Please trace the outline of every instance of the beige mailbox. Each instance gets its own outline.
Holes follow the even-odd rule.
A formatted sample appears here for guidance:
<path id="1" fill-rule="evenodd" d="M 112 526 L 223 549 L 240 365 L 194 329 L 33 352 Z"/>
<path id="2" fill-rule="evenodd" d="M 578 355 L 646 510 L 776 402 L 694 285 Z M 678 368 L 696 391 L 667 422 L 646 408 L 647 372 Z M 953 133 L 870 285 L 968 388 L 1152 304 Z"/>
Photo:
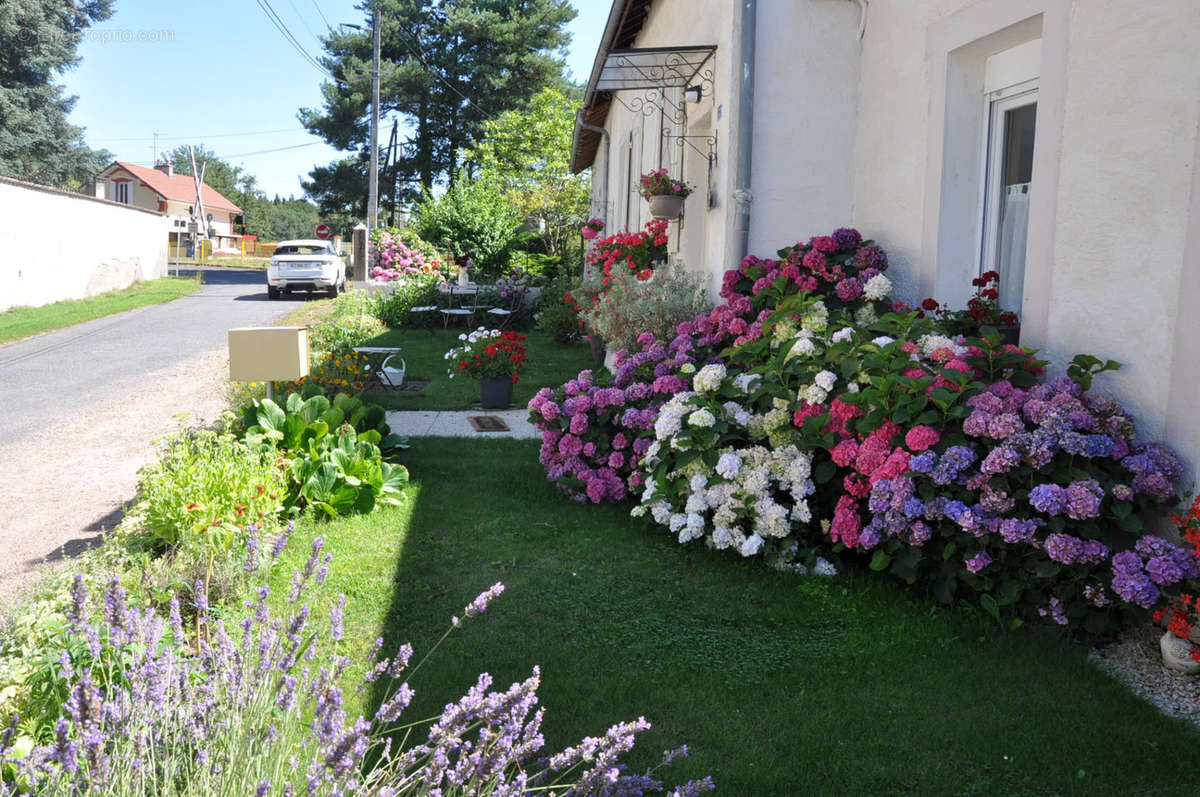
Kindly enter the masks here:
<path id="1" fill-rule="evenodd" d="M 263 328 L 240 328 L 227 330 L 231 381 L 251 382 L 293 381 L 309 375 L 309 347 L 307 327 L 267 327 Z"/>

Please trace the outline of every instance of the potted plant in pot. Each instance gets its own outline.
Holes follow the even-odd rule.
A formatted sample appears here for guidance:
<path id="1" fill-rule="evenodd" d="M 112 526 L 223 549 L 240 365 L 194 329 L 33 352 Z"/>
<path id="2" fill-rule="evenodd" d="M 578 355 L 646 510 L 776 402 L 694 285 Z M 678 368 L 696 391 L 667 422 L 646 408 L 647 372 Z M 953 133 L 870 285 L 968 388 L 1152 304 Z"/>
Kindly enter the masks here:
<path id="1" fill-rule="evenodd" d="M 591 240 L 597 237 L 602 230 L 604 229 L 605 225 L 604 221 L 598 218 L 592 218 L 585 222 L 581 228 L 581 236 L 586 240 Z"/>
<path id="2" fill-rule="evenodd" d="M 1003 343 L 1016 345 L 1019 341 L 1020 327 L 1018 316 L 1013 312 L 1001 309 L 998 304 L 999 294 L 999 272 L 989 270 L 971 281 L 976 290 L 965 310 L 951 310 L 942 306 L 933 298 L 927 298 L 920 304 L 923 311 L 935 313 L 939 325 L 949 334 L 979 337 L 984 327 L 995 328 L 1001 335 Z"/>
<path id="3" fill-rule="evenodd" d="M 649 203 L 652 216 L 656 218 L 673 220 L 681 218 L 685 198 L 691 194 L 692 188 L 686 183 L 671 177 L 666 168 L 661 168 L 640 176 L 639 192 Z"/>
<path id="4" fill-rule="evenodd" d="M 519 375 L 529 360 L 522 342 L 527 338 L 514 332 L 508 332 L 480 327 L 469 334 L 465 333 L 459 336 L 462 345 L 449 350 L 444 357 L 451 363 L 447 373 L 451 379 L 462 374 L 479 381 L 481 405 L 484 408 L 507 409 L 511 402 L 513 385 L 518 381 Z"/>

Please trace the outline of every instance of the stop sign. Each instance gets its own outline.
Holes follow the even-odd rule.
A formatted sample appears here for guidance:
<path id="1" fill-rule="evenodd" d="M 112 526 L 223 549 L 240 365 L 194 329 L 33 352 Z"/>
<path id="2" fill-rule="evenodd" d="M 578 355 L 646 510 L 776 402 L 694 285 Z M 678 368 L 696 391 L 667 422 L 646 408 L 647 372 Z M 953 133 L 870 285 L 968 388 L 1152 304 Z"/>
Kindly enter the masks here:
<path id="1" fill-rule="evenodd" d="M 331 234 L 331 229 L 329 225 L 323 223 L 316 226 L 315 231 L 316 236 L 320 239 L 328 239 Z"/>

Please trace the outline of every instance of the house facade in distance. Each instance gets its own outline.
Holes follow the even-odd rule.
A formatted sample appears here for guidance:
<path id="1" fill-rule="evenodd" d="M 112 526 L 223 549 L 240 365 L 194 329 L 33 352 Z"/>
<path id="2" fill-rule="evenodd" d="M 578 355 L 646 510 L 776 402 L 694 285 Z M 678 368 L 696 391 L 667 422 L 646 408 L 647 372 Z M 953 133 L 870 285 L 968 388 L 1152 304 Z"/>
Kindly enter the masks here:
<path id="1" fill-rule="evenodd" d="M 639 228 L 650 216 L 635 188 L 639 174 L 664 166 L 696 188 L 670 231 L 675 258 L 706 275 L 715 294 L 722 273 L 748 254 L 772 258 L 777 249 L 842 226 L 854 226 L 888 250 L 898 297 L 914 304 L 928 296 L 961 308 L 971 293 L 971 279 L 987 269 L 1001 272 L 1001 305 L 1020 314 L 1022 344 L 1038 348 L 1060 368 L 1077 352 L 1121 361 L 1125 367 L 1096 383 L 1136 411 L 1142 436 L 1169 441 L 1200 475 L 1200 322 L 1200 115 L 1200 3 L 1066 0 L 614 0 L 577 122 L 572 155 L 575 170 L 593 169 L 593 214 L 606 219 L 608 232 Z"/>
<path id="2" fill-rule="evenodd" d="M 97 197 L 161 212 L 168 217 L 169 239 L 171 252 L 177 252 L 189 236 L 189 224 L 193 219 L 196 196 L 195 183 L 191 175 L 175 174 L 172 166 L 167 162 L 151 168 L 120 161 L 115 161 L 97 176 L 95 183 Z M 202 197 L 206 222 L 215 252 L 238 252 L 241 235 L 234 232 L 234 216 L 242 213 L 240 208 L 205 183 L 202 187 Z"/>

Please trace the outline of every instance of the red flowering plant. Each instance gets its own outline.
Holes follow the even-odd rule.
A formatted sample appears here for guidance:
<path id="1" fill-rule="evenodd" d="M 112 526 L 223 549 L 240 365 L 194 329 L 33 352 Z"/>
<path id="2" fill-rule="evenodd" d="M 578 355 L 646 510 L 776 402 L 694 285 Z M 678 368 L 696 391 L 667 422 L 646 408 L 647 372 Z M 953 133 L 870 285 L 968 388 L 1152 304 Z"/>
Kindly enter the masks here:
<path id="1" fill-rule="evenodd" d="M 444 356 L 449 362 L 448 374 L 451 379 L 460 374 L 479 380 L 510 377 L 515 384 L 528 361 L 526 349 L 521 342 L 526 337 L 510 331 L 490 330 L 480 327 L 473 332 L 461 334 L 459 338 L 463 345 L 450 349 Z"/>
<path id="2" fill-rule="evenodd" d="M 942 305 L 932 298 L 926 298 L 921 304 L 922 315 L 927 312 L 933 314 L 939 327 L 949 334 L 974 336 L 979 334 L 984 327 L 993 327 L 1000 328 L 1017 326 L 1019 322 L 1018 316 L 1013 312 L 1000 309 L 998 304 L 999 296 L 999 273 L 995 271 L 987 271 L 971 281 L 976 293 L 968 302 L 967 308 L 963 310 L 952 310 Z"/>
<path id="3" fill-rule="evenodd" d="M 636 233 L 621 232 L 595 241 L 586 255 L 586 263 L 594 271 L 599 271 L 603 285 L 607 288 L 615 269 L 623 269 L 634 272 L 642 281 L 650 277 L 656 264 L 666 262 L 668 237 L 666 230 L 668 222 L 662 219 L 653 219 L 645 225 L 644 229 Z"/>
<path id="4" fill-rule="evenodd" d="M 1190 656 L 1200 662 L 1200 578 L 1178 582 L 1178 591 L 1164 596 L 1164 600 L 1155 609 L 1152 615 L 1154 621 L 1165 626 L 1170 633 L 1191 643 Z M 1183 548 L 1197 564 L 1191 570 L 1200 570 L 1200 495 L 1198 495 L 1186 512 L 1172 517 L 1185 544 Z"/>
<path id="5" fill-rule="evenodd" d="M 691 194 L 693 189 L 686 183 L 671 176 L 666 168 L 661 168 L 641 175 L 638 187 L 639 193 L 647 200 L 654 196 L 673 196 L 685 198 Z"/>

